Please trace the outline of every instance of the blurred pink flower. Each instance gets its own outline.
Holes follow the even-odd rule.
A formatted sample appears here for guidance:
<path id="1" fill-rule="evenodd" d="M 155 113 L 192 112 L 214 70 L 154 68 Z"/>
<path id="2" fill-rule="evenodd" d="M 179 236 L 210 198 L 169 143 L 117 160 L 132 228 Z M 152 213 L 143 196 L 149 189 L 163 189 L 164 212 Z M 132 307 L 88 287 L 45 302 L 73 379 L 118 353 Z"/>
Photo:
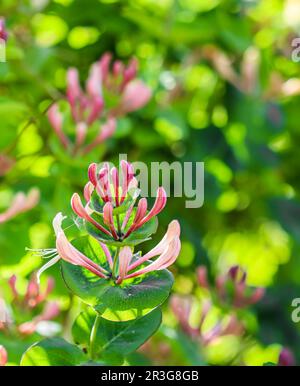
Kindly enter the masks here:
<path id="1" fill-rule="evenodd" d="M 40 322 L 52 320 L 59 315 L 60 311 L 59 304 L 55 301 L 49 301 L 47 300 L 54 287 L 54 282 L 53 278 L 48 278 L 45 290 L 42 291 L 40 285 L 37 280 L 37 275 L 34 274 L 28 282 L 25 294 L 21 294 L 16 287 L 17 278 L 14 274 L 8 281 L 13 297 L 11 304 L 11 309 L 14 316 L 23 314 L 27 316 L 29 313 L 34 315 L 31 320 L 19 324 L 17 316 L 15 320 L 11 317 L 4 301 L 0 299 L 0 329 L 10 332 L 12 324 L 16 329 L 21 335 L 29 335 L 35 332 Z M 42 311 L 38 308 L 41 304 Z"/>
<path id="2" fill-rule="evenodd" d="M 33 334 L 36 330 L 39 323 L 43 321 L 47 321 L 51 320 L 55 318 L 59 315 L 60 311 L 60 310 L 59 306 L 57 302 L 49 302 L 47 303 L 46 303 L 43 310 L 41 314 L 37 316 L 31 321 L 23 323 L 22 324 L 18 326 L 18 330 L 21 334 L 25 335 L 29 335 Z"/>
<path id="3" fill-rule="evenodd" d="M 226 275 L 221 275 L 217 276 L 215 283 L 216 292 L 220 301 L 225 302 L 227 299 L 227 288 L 230 283 L 233 287 L 233 294 L 232 305 L 237 308 L 243 308 L 256 303 L 261 300 L 265 292 L 264 288 L 252 288 L 247 286 L 246 282 L 247 274 L 241 267 L 237 266 L 232 266 L 229 270 Z M 206 267 L 202 266 L 197 269 L 197 276 L 198 282 L 201 287 L 211 291 L 207 278 L 207 272 Z"/>
<path id="4" fill-rule="evenodd" d="M 135 80 L 126 85 L 122 94 L 120 104 L 116 108 L 111 111 L 114 116 L 121 116 L 125 114 L 139 109 L 143 107 L 150 100 L 152 93 L 150 89 L 140 80 Z"/>
<path id="5" fill-rule="evenodd" d="M 5 19 L 2 17 L 0 17 L 0 39 L 4 40 L 5 42 L 8 38 L 8 34 L 5 26 Z"/>
<path id="6" fill-rule="evenodd" d="M 89 127 L 102 117 L 103 107 L 104 104 L 102 95 L 100 93 L 96 94 L 92 87 L 88 85 L 92 82 L 91 75 L 87 82 L 87 86 L 84 92 L 80 86 L 78 70 L 74 68 L 70 68 L 67 73 L 67 98 L 70 108 L 74 124 L 75 136 L 75 140 L 73 144 L 64 131 L 64 115 L 59 109 L 58 103 L 53 104 L 48 111 L 48 118 L 51 125 L 65 149 L 72 149 L 73 154 L 76 154 L 80 151 L 86 153 L 90 151 L 95 147 L 100 144 L 106 139 L 113 135 L 115 130 L 116 124 L 113 118 L 107 119 L 103 124 L 99 124 L 99 129 L 95 139 L 90 143 L 86 145 L 86 141 Z"/>
<path id="7" fill-rule="evenodd" d="M 74 144 L 65 133 L 64 126 L 66 121 L 64 113 L 60 111 L 58 102 L 51 106 L 48 112 L 48 118 L 51 125 L 65 149 L 70 149 L 73 154 L 81 153 L 86 154 L 102 143 L 114 134 L 116 127 L 116 118 L 125 114 L 136 110 L 144 106 L 149 100 L 151 96 L 151 90 L 140 80 L 135 79 L 137 70 L 137 62 L 134 58 L 130 61 L 127 67 L 120 61 L 115 61 L 111 66 L 111 54 L 105 53 L 98 61 L 91 66 L 84 90 L 80 87 L 79 74 L 77 68 L 70 68 L 67 73 L 67 88 L 66 95 L 74 125 L 75 137 Z M 88 129 L 95 124 L 99 124 L 99 128 L 95 137 L 91 142 L 87 143 Z"/>
<path id="8" fill-rule="evenodd" d="M 5 366 L 8 360 L 8 357 L 6 349 L 5 350 L 4 346 L 0 345 L 0 366 Z"/>
<path id="9" fill-rule="evenodd" d="M 242 335 L 244 331 L 244 327 L 238 320 L 235 315 L 229 315 L 228 317 L 216 322 L 214 326 L 207 330 L 202 328 L 212 306 L 211 302 L 207 300 L 202 301 L 202 307 L 200 317 L 198 322 L 195 326 L 191 326 L 191 315 L 193 303 L 193 297 L 174 295 L 171 298 L 171 308 L 178 321 L 180 326 L 185 333 L 194 339 L 198 339 L 201 344 L 205 346 L 210 344 L 220 337 L 228 335 L 234 335 L 238 336 Z"/>
<path id="10" fill-rule="evenodd" d="M 38 203 L 40 198 L 40 194 L 38 189 L 34 188 L 29 191 L 30 192 L 26 195 L 22 192 L 17 193 L 14 198 L 12 202 L 10 207 L 4 212 L 0 215 L 0 224 L 5 222 L 13 218 L 19 214 L 26 212 L 30 210 L 35 207 Z"/>
<path id="11" fill-rule="evenodd" d="M 295 366 L 296 364 L 295 358 L 293 354 L 290 350 L 286 348 L 282 348 L 282 349 L 279 356 L 278 365 L 281 366 Z"/>
<path id="12" fill-rule="evenodd" d="M 90 223 L 102 232 L 116 240 L 122 241 L 163 210 L 167 201 L 167 196 L 163 187 L 158 187 L 155 203 L 151 209 L 147 214 L 147 199 L 143 198 L 139 200 L 136 211 L 131 222 L 129 220 L 132 215 L 138 193 L 137 182 L 134 176 L 134 171 L 132 165 L 126 161 L 121 161 L 121 178 L 116 167 L 109 169 L 107 163 L 98 173 L 96 164 L 91 164 L 88 171 L 89 181 L 84 190 L 84 195 L 87 205 L 83 205 L 79 195 L 76 193 L 72 196 L 71 203 L 73 211 L 81 218 Z M 92 217 L 93 211 L 91 203 L 91 198 L 94 190 L 103 204 L 103 219 L 106 227 L 100 224 Z M 125 200 L 131 200 L 132 202 L 128 209 L 120 230 L 117 230 L 115 224 L 113 216 L 113 210 L 123 204 Z"/>
<path id="13" fill-rule="evenodd" d="M 151 271 L 164 269 L 174 263 L 180 251 L 180 227 L 178 222 L 174 219 L 169 226 L 167 232 L 161 242 L 144 256 L 137 259 L 134 263 L 130 264 L 133 257 L 132 249 L 126 246 L 122 248 L 118 256 L 119 264 L 119 273 L 115 282 L 119 284 L 124 280 L 151 272 Z M 74 265 L 82 266 L 100 278 L 108 279 L 111 277 L 111 273 L 99 265 L 94 262 L 74 247 L 68 240 L 62 228 L 62 222 L 64 218 L 60 212 L 55 218 L 53 222 L 56 236 L 56 249 L 57 255 L 39 271 L 39 275 L 47 268 L 54 264 L 60 259 L 62 259 Z M 113 269 L 113 259 L 109 250 L 103 243 L 99 243 L 102 248 L 108 262 L 110 269 Z M 154 257 L 158 258 L 145 267 L 135 270 L 143 264 L 150 261 Z"/>
<path id="14" fill-rule="evenodd" d="M 3 330 L 7 328 L 12 322 L 10 313 L 6 303 L 4 299 L 0 298 L 0 330 Z"/>
<path id="15" fill-rule="evenodd" d="M 0 154 L 0 176 L 3 176 L 8 173 L 13 166 L 14 166 L 15 162 L 15 160 L 3 154 Z"/>

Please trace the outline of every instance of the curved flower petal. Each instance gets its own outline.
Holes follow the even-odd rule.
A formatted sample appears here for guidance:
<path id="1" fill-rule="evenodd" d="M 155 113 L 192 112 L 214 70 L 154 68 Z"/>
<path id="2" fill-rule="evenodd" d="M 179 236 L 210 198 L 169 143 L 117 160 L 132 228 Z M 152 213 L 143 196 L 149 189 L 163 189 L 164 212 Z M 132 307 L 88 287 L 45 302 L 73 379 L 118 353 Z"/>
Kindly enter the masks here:
<path id="1" fill-rule="evenodd" d="M 120 250 L 119 257 L 119 277 L 117 281 L 117 284 L 120 284 L 124 279 L 127 273 L 129 265 L 133 255 L 130 247 L 126 246 Z"/>
<path id="2" fill-rule="evenodd" d="M 129 82 L 125 87 L 121 99 L 120 105 L 114 110 L 113 115 L 120 116 L 133 111 L 137 110 L 143 107 L 150 99 L 152 95 L 151 89 L 144 84 L 141 80 L 136 80 Z"/>

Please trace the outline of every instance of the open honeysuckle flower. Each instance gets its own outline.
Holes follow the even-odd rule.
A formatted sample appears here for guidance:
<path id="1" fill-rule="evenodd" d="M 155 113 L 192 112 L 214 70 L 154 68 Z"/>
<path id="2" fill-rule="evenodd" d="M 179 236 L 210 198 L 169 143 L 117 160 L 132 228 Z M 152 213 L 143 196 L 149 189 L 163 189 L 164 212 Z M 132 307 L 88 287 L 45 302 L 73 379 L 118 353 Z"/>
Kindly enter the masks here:
<path id="1" fill-rule="evenodd" d="M 89 181 L 85 187 L 84 191 L 85 205 L 83 205 L 80 196 L 76 193 L 72 196 L 71 203 L 73 211 L 84 220 L 88 232 L 93 236 L 106 243 L 119 246 L 134 245 L 144 241 L 156 230 L 156 216 L 164 209 L 167 199 L 167 195 L 162 186 L 158 188 L 155 202 L 151 209 L 147 211 L 148 202 L 146 198 L 141 198 L 135 207 L 139 192 L 132 165 L 126 161 L 121 161 L 121 176 L 116 167 L 111 168 L 106 164 L 98 172 L 96 163 L 90 165 L 88 173 L 89 177 Z"/>
<path id="2" fill-rule="evenodd" d="M 134 254 L 132 248 L 127 246 L 117 249 L 117 253 L 113 256 L 110 250 L 104 243 L 100 242 L 99 243 L 106 260 L 105 268 L 85 255 L 70 243 L 65 234 L 62 228 L 62 223 L 65 218 L 60 212 L 54 219 L 53 224 L 56 236 L 56 255 L 39 271 L 39 275 L 50 266 L 54 264 L 60 259 L 76 266 L 80 266 L 86 269 L 95 275 L 103 279 L 112 280 L 117 284 L 121 284 L 123 281 L 155 271 L 163 270 L 174 263 L 178 256 L 180 251 L 180 226 L 178 221 L 174 220 L 170 223 L 167 231 L 164 237 L 156 246 L 143 256 L 139 254 Z M 152 259 L 156 257 L 154 261 Z"/>
<path id="3" fill-rule="evenodd" d="M 32 189 L 31 189 L 27 195 L 22 192 L 17 193 L 14 197 L 12 202 L 9 208 L 4 212 L 0 214 L 0 224 L 5 222 L 13 218 L 19 214 L 26 212 L 30 210 L 35 207 L 38 203 L 40 198 L 40 193 L 38 189 L 34 188 Z"/>
<path id="4" fill-rule="evenodd" d="M 261 300 L 265 292 L 264 288 L 252 288 L 248 286 L 246 282 L 247 274 L 241 267 L 237 266 L 233 266 L 228 270 L 227 274 L 217 276 L 215 284 L 216 292 L 218 299 L 222 302 L 230 301 L 234 307 L 239 308 L 243 308 L 256 303 Z M 200 266 L 197 271 L 198 282 L 201 287 L 206 289 L 211 290 L 207 279 L 207 271 L 205 266 Z"/>
<path id="5" fill-rule="evenodd" d="M 60 103 L 54 103 L 48 111 L 48 118 L 51 125 L 64 148 L 71 151 L 72 155 L 88 153 L 107 139 L 112 136 L 116 128 L 116 118 L 125 114 L 143 107 L 151 97 L 151 90 L 141 81 L 135 79 L 137 70 L 137 62 L 135 59 L 131 60 L 127 67 L 120 61 L 115 61 L 112 65 L 112 70 L 110 71 L 111 54 L 106 53 L 99 60 L 91 66 L 89 75 L 85 87 L 84 91 L 80 85 L 78 69 L 70 68 L 67 73 L 67 88 L 66 97 L 69 107 L 69 113 L 62 111 Z M 75 131 L 73 142 L 67 132 Z"/>

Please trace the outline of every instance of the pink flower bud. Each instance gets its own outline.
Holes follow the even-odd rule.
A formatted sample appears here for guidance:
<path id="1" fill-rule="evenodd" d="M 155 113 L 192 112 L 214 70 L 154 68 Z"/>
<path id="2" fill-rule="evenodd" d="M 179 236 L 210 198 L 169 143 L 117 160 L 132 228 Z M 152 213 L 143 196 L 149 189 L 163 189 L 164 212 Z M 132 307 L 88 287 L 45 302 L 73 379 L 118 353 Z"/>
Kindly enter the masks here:
<path id="1" fill-rule="evenodd" d="M 67 73 L 67 96 L 70 104 L 74 109 L 77 100 L 81 98 L 82 94 L 82 92 L 79 81 L 79 77 L 78 70 L 75 68 L 70 68 Z"/>
<path id="2" fill-rule="evenodd" d="M 282 348 L 282 349 L 279 356 L 278 365 L 281 366 L 293 366 L 296 364 L 295 359 L 293 354 L 290 350 L 286 348 Z"/>
<path id="3" fill-rule="evenodd" d="M 5 40 L 3 41 L 7 41 L 8 37 L 8 34 L 6 30 L 5 23 L 5 19 L 1 17 L 0 20 L 0 39 Z"/>
<path id="4" fill-rule="evenodd" d="M 91 199 L 92 194 L 94 191 L 94 186 L 90 181 L 85 185 L 84 190 L 84 197 L 87 203 L 89 203 Z"/>
<path id="5" fill-rule="evenodd" d="M 126 276 L 128 269 L 128 267 L 133 256 L 132 252 L 130 247 L 125 247 L 121 249 L 119 255 L 119 277 L 117 281 L 117 284 L 119 284 L 123 281 Z"/>

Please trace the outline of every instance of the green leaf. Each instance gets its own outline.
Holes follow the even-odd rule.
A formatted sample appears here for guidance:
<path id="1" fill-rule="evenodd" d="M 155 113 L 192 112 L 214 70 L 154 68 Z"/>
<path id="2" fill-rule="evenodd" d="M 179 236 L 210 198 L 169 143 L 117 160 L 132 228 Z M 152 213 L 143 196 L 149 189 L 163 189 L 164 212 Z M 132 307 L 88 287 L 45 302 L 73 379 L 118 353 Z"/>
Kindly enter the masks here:
<path id="1" fill-rule="evenodd" d="M 69 343 L 61 338 L 52 338 L 43 340 L 31 346 L 24 354 L 21 360 L 21 366 L 77 366 L 87 362 L 89 360 L 84 353 L 76 346 Z"/>
<path id="2" fill-rule="evenodd" d="M 96 352 L 106 359 L 115 355 L 120 355 L 125 356 L 133 352 L 152 336 L 160 326 L 162 317 L 161 314 L 161 310 L 158 308 L 147 315 L 141 318 L 123 322 L 114 322 L 101 318 L 97 332 L 95 343 Z M 94 324 L 97 313 L 90 308 L 88 311 L 80 314 L 75 321 L 72 330 L 73 337 L 75 342 L 82 345 L 87 348 L 89 347 L 90 336 L 92 328 Z"/>
<path id="3" fill-rule="evenodd" d="M 102 279 L 96 276 L 84 268 L 79 266 L 75 266 L 62 260 L 61 264 L 62 273 L 66 286 L 86 303 L 94 307 L 96 311 L 100 313 L 103 318 L 116 321 L 125 321 L 135 319 L 147 314 L 152 310 L 162 304 L 168 298 L 173 282 L 173 275 L 167 270 L 155 271 L 132 279 L 126 280 L 120 285 L 116 285 L 113 280 Z"/>

